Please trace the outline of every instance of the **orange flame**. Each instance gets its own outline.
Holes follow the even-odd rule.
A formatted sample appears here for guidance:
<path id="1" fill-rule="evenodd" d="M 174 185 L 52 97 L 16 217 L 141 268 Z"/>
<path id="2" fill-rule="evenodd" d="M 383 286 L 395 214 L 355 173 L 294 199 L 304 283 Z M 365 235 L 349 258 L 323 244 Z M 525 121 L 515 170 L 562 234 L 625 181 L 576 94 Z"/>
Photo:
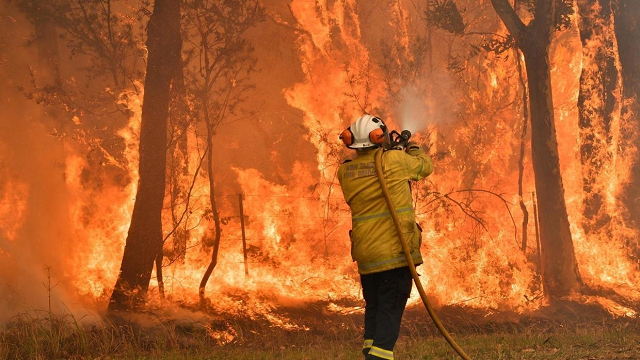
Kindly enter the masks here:
<path id="1" fill-rule="evenodd" d="M 266 318 L 279 327 L 299 328 L 293 320 L 273 315 L 276 304 L 296 306 L 309 301 L 326 301 L 327 311 L 342 313 L 362 309 L 337 305 L 339 299 L 361 300 L 358 275 L 349 255 L 350 214 L 338 187 L 336 170 L 348 153 L 338 139 L 339 132 L 365 111 L 380 112 L 391 125 L 415 121 L 416 130 L 429 129 L 413 138 L 432 145 L 430 152 L 435 160 L 435 173 L 425 182 L 413 185 L 418 221 L 424 230 L 422 251 L 425 262 L 419 269 L 426 289 L 436 304 L 525 313 L 544 305 L 538 271 L 532 194 L 535 190 L 529 152 L 524 155 L 523 200 L 529 212 L 526 249 L 522 250 L 523 231 L 518 192 L 518 163 L 523 110 L 517 85 L 518 81 L 513 60 L 482 53 L 466 64 L 471 70 L 457 82 L 447 76 L 444 68 L 421 72 L 411 84 L 384 84 L 384 71 L 372 49 L 371 21 L 362 19 L 355 0 L 315 1 L 293 0 L 289 6 L 294 17 L 302 79 L 282 91 L 288 105 L 301 111 L 307 139 L 317 150 L 315 159 L 295 163 L 290 173 L 280 173 L 281 183 L 269 180 L 258 169 L 237 167 L 232 170 L 243 196 L 243 214 L 240 210 L 238 194 L 215 194 L 222 219 L 222 235 L 215 273 L 205 289 L 216 310 Z M 574 56 L 582 48 L 575 33 L 564 33 L 554 42 L 552 70 L 553 90 L 563 178 L 576 255 L 583 281 L 589 286 L 610 290 L 636 302 L 639 298 L 640 271 L 627 254 L 624 243 L 638 235 L 619 220 L 624 210 L 619 201 L 621 185 L 630 180 L 629 169 L 638 149 L 619 151 L 622 133 L 631 133 L 618 113 L 611 126 L 612 141 L 603 152 L 611 155 L 598 174 L 596 190 L 606 194 L 606 212 L 613 218 L 609 233 L 586 233 L 582 227 L 583 189 L 576 104 L 581 71 L 591 65 L 589 60 Z M 125 142 L 124 160 L 111 159 L 105 164 L 93 164 L 91 157 L 69 146 L 65 166 L 74 238 L 73 253 L 65 271 L 81 296 L 102 300 L 110 294 L 119 269 L 137 186 L 138 144 L 142 96 L 139 90 L 123 93 L 122 100 L 132 114 L 128 125 L 118 132 Z M 185 259 L 166 264 L 163 280 L 168 299 L 197 303 L 198 286 L 211 259 L 210 240 L 214 225 L 210 217 L 208 178 L 205 171 L 194 177 L 190 203 L 179 205 L 186 213 L 187 241 Z M 14 241 L 23 221 L 30 188 L 9 175 L 10 171 L 0 166 L 0 236 Z M 392 1 L 386 10 L 389 20 L 375 23 L 376 30 L 391 34 L 400 51 L 383 55 L 399 66 L 415 60 L 410 33 L 413 13 L 400 1 Z M 600 304 L 616 316 L 635 316 L 635 311 L 603 297 L 576 296 L 577 301 Z M 188 170 L 193 175 L 202 154 L 202 140 L 192 128 L 188 133 Z M 207 334 L 223 345 L 233 340 L 237 334 L 210 328 Z M 173 238 L 169 233 L 172 222 L 169 205 L 163 214 L 167 249 Z M 417 107 L 413 120 L 402 119 L 403 106 Z M 151 297 L 156 299 L 158 280 L 152 280 Z M 391 96 L 393 86 L 401 86 L 400 99 Z M 272 152 L 270 158 L 276 162 L 283 154 Z M 444 104 L 447 109 L 436 114 L 434 108 Z M 11 257 L 5 249 L 0 249 L 0 257 Z M 247 246 L 243 249 L 242 222 Z M 419 302 L 415 290 L 411 302 Z M 497 108 L 497 104 L 516 104 Z"/>

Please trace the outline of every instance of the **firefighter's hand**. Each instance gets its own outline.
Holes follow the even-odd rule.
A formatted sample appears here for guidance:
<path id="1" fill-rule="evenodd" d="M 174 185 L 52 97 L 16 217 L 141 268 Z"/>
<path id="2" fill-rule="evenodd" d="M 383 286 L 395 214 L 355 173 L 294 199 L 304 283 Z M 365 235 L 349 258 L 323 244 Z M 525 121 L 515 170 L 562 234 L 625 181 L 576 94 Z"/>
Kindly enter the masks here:
<path id="1" fill-rule="evenodd" d="M 407 149 L 416 148 L 420 148 L 420 146 L 417 142 L 411 141 L 409 142 L 408 142 L 406 147 Z"/>
<path id="2" fill-rule="evenodd" d="M 405 150 L 407 153 L 414 156 L 424 153 L 424 152 L 420 145 L 416 142 L 409 142 L 406 147 Z"/>

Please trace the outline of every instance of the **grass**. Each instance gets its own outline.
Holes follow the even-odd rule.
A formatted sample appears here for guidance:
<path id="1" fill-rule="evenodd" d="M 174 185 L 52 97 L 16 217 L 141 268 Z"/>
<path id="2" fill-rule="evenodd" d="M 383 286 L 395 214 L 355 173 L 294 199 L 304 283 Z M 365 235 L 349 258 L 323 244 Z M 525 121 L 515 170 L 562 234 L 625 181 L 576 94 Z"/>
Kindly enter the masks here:
<path id="1" fill-rule="evenodd" d="M 360 353 L 362 324 L 361 313 L 344 315 L 328 314 L 316 311 L 288 309 L 286 316 L 305 328 L 283 329 L 264 319 L 225 318 L 208 316 L 193 320 L 160 318 L 157 314 L 145 314 L 116 318 L 103 322 L 98 319 L 77 319 L 70 315 L 52 316 L 46 312 L 33 312 L 20 314 L 0 327 L 0 359 L 231 359 L 252 360 L 285 359 L 292 360 L 331 359 L 363 359 Z M 636 319 L 613 319 L 601 316 L 562 318 L 528 317 L 507 321 L 471 320 L 462 313 L 453 314 L 445 312 L 443 321 L 458 343 L 472 359 L 581 359 L 640 359 L 640 321 Z M 416 308 L 406 313 L 401 334 L 395 350 L 397 359 L 457 359 L 456 355 L 446 342 L 436 331 L 428 317 Z"/>
<path id="2" fill-rule="evenodd" d="M 579 359 L 583 360 L 592 359 L 640 359 L 640 336 L 637 326 L 630 327 L 628 322 L 620 322 L 604 326 L 590 323 L 579 326 L 546 328 L 543 332 L 538 329 L 520 330 L 512 333 L 506 332 L 500 332 L 489 334 L 471 334 L 457 338 L 458 343 L 472 359 Z M 428 339 L 409 337 L 400 342 L 396 352 L 404 355 L 402 359 L 456 359 L 455 354 L 441 338 L 432 337 Z"/>

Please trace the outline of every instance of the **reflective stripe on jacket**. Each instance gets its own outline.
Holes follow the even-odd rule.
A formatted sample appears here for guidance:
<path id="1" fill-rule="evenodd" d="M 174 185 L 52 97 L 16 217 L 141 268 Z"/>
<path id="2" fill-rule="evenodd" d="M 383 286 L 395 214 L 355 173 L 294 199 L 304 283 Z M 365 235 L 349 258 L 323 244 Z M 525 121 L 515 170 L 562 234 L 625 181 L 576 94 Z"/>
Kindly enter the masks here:
<path id="1" fill-rule="evenodd" d="M 352 214 L 351 251 L 353 260 L 358 263 L 359 274 L 368 274 L 406 266 L 407 264 L 398 235 L 386 202 L 375 170 L 374 155 L 377 149 L 358 151 L 356 158 L 352 161 L 342 164 L 338 171 L 338 175 L 345 199 L 351 209 Z M 432 172 L 433 166 L 431 159 L 420 149 L 412 149 L 407 152 L 396 150 L 384 151 L 382 158 L 382 166 L 390 195 L 401 223 L 401 227 L 412 254 L 413 259 L 416 265 L 423 263 L 420 252 L 421 234 L 415 220 L 409 181 L 422 179 Z"/>

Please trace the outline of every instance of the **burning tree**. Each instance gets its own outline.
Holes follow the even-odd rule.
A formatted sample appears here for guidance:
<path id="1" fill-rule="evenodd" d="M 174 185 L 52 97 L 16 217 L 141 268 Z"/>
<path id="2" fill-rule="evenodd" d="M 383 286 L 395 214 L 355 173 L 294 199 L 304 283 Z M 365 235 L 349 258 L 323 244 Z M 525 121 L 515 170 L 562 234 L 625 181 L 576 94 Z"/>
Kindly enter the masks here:
<path id="1" fill-rule="evenodd" d="M 554 116 L 549 63 L 549 48 L 555 29 L 560 25 L 558 19 L 567 20 L 558 15 L 555 0 L 537 0 L 533 2 L 533 20 L 526 26 L 507 0 L 492 0 L 492 4 L 518 46 L 522 51 L 525 59 L 530 103 L 532 139 L 531 143 L 533 163 L 536 182 L 536 193 L 539 206 L 540 238 L 542 254 L 542 272 L 546 293 L 552 297 L 561 297 L 577 290 L 580 282 L 566 207 L 561 175 Z M 563 2 L 558 6 L 565 10 L 569 5 Z"/>
<path id="2" fill-rule="evenodd" d="M 34 0 L 11 0 L 13 4 L 34 24 L 35 40 L 40 60 L 38 66 L 29 66 L 30 86 L 19 86 L 27 98 L 42 106 L 45 112 L 39 119 L 55 141 L 48 149 L 47 153 L 57 156 L 54 169 L 42 169 L 47 175 L 35 175 L 34 178 L 48 179 L 48 186 L 39 188 L 51 195 L 34 193 L 32 199 L 39 199 L 36 205 L 29 207 L 35 212 L 40 213 L 51 212 L 36 210 L 41 206 L 46 209 L 58 208 L 50 217 L 34 216 L 35 223 L 29 225 L 35 239 L 41 236 L 49 239 L 52 233 L 66 253 L 74 254 L 73 248 L 78 245 L 73 235 L 73 205 L 71 199 L 77 189 L 68 188 L 70 161 L 80 152 L 85 151 L 87 166 L 83 171 L 82 182 L 88 192 L 98 190 L 107 176 L 121 177 L 124 183 L 129 177 L 123 172 L 120 139 L 116 132 L 128 113 L 126 107 L 121 106 L 120 93 L 136 81 L 136 57 L 135 36 L 131 25 L 136 16 L 118 16 L 124 13 L 121 6 L 111 6 L 113 2 L 109 0 L 87 2 L 74 0 L 54 2 Z M 54 270 L 61 268 L 68 259 L 68 254 L 62 261 L 50 262 Z M 87 213 L 82 219 L 85 226 L 96 219 Z M 55 230 L 46 224 L 47 220 L 53 224 Z M 75 60 L 72 64 L 67 58 Z M 41 231 L 48 228 L 48 233 Z"/>
<path id="3" fill-rule="evenodd" d="M 135 308 L 145 300 L 153 265 L 162 248 L 162 222 L 161 217 L 163 200 L 165 195 L 167 130 L 167 123 L 171 84 L 174 77 L 176 65 L 180 59 L 182 39 L 180 35 L 180 2 L 169 0 L 156 0 L 148 26 L 147 49 L 149 50 L 140 135 L 140 178 L 128 235 L 119 275 L 113 291 L 109 305 L 109 310 L 130 309 Z"/>
<path id="4" fill-rule="evenodd" d="M 614 14 L 614 28 L 621 67 L 622 87 L 621 116 L 626 134 L 620 141 L 621 148 L 629 149 L 629 155 L 636 159 L 631 168 L 630 181 L 624 185 L 622 199 L 628 211 L 625 217 L 635 229 L 640 229 L 640 180 L 640 163 L 637 151 L 640 146 L 640 134 L 638 133 L 640 108 L 640 59 L 638 55 L 640 51 L 640 29 L 637 25 L 640 21 L 640 2 L 629 0 L 620 0 L 612 3 Z M 629 242 L 628 246 L 636 249 L 635 257 L 640 259 L 640 248 L 637 237 Z"/>
<path id="5" fill-rule="evenodd" d="M 614 163 L 615 149 L 614 140 L 617 132 L 615 128 L 619 113 L 620 83 L 617 54 L 614 50 L 613 17 L 611 1 L 588 2 L 578 1 L 580 35 L 583 52 L 583 67 L 580 80 L 580 89 L 578 104 L 580 114 L 581 144 L 580 152 L 583 171 L 584 209 L 584 228 L 586 232 L 597 232 L 604 228 L 610 235 L 610 229 L 607 230 L 611 218 L 606 209 L 608 200 L 613 198 L 610 193 L 611 187 L 607 188 L 602 186 L 607 181 L 599 177 L 608 178 L 610 182 L 615 176 Z"/>
<path id="6" fill-rule="evenodd" d="M 214 138 L 218 128 L 231 116 L 237 116 L 240 104 L 245 100 L 246 91 L 251 88 L 250 75 L 254 70 L 256 60 L 251 55 L 252 45 L 243 36 L 245 32 L 264 19 L 263 10 L 258 1 L 186 1 L 184 5 L 186 22 L 186 34 L 193 46 L 187 52 L 186 69 L 187 86 L 196 116 L 202 119 L 205 130 L 205 144 L 203 161 L 206 157 L 208 174 L 210 217 L 213 223 L 213 239 L 203 240 L 204 246 L 213 246 L 211 259 L 199 286 L 200 301 L 203 301 L 205 288 L 211 274 L 217 264 L 221 237 L 221 221 L 216 198 L 216 188 L 215 171 L 216 159 Z"/>

